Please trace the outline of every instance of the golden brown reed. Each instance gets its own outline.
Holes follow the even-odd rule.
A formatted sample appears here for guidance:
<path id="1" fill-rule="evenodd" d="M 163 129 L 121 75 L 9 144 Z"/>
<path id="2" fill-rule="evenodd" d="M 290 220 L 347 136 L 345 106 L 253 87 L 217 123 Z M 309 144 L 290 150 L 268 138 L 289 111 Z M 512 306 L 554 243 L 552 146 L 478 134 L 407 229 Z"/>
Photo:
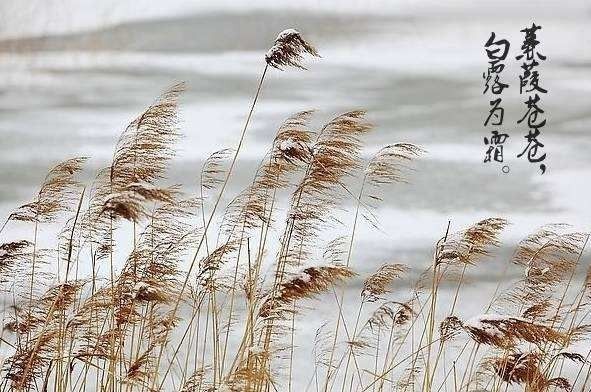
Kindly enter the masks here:
<path id="1" fill-rule="evenodd" d="M 514 348 L 519 342 L 527 342 L 539 345 L 546 343 L 559 343 L 563 342 L 567 336 L 547 326 L 534 323 L 517 317 L 497 315 L 481 315 L 463 322 L 454 316 L 448 316 L 442 323 L 441 329 L 444 331 L 444 336 L 449 336 L 454 330 L 461 329 L 468 333 L 472 339 L 479 343 L 496 346 L 502 348 Z"/>
<path id="2" fill-rule="evenodd" d="M 303 69 L 306 68 L 300 63 L 303 59 L 303 54 L 307 53 L 313 56 L 319 57 L 317 50 L 309 43 L 302 38 L 300 33 L 294 29 L 287 29 L 278 34 L 273 45 L 265 55 L 265 60 L 269 66 L 279 69 L 281 69 L 286 66 L 291 66 Z"/>
<path id="3" fill-rule="evenodd" d="M 481 221 L 461 232 L 451 234 L 446 238 L 441 240 L 438 244 L 436 258 L 437 264 L 473 264 L 484 256 L 489 255 L 490 249 L 499 245 L 498 236 L 508 223 L 505 219 L 495 218 L 489 218 Z"/>
<path id="4" fill-rule="evenodd" d="M 85 158 L 71 159 L 52 168 L 32 201 L 16 209 L 7 220 L 34 223 L 33 239 L 11 240 L 0 245 L 0 283 L 11 291 L 12 303 L 4 309 L 4 326 L 0 342 L 7 355 L 2 364 L 0 390 L 110 391 L 236 391 L 259 392 L 300 390 L 303 383 L 318 391 L 463 391 L 480 389 L 501 392 L 516 386 L 530 392 L 557 389 L 587 390 L 591 379 L 587 352 L 576 352 L 588 343 L 589 277 L 580 279 L 588 236 L 563 226 L 546 226 L 522 241 L 510 259 L 512 271 L 521 277 L 514 282 L 509 274 L 498 284 L 510 288 L 481 304 L 482 315 L 474 316 L 466 276 L 472 270 L 486 274 L 499 257 L 495 252 L 507 220 L 499 218 L 484 219 L 466 228 L 445 234 L 436 245 L 432 264 L 421 274 L 409 297 L 401 298 L 398 282 L 412 270 L 402 264 L 386 264 L 357 282 L 355 268 L 372 257 L 355 242 L 359 213 L 368 218 L 369 228 L 378 227 L 384 185 L 408 182 L 412 162 L 425 151 L 410 143 L 389 144 L 367 159 L 362 156 L 363 139 L 372 128 L 363 111 L 353 110 L 337 116 L 318 129 L 311 126 L 312 111 L 302 111 L 284 120 L 248 186 L 226 205 L 222 205 L 256 99 L 236 150 L 219 150 L 203 162 L 197 195 L 186 195 L 181 187 L 166 185 L 165 178 L 179 135 L 177 113 L 182 84 L 172 86 L 124 129 L 109 165 L 86 187 L 76 179 Z M 294 29 L 281 32 L 265 59 L 268 68 L 299 67 L 305 54 L 319 55 Z M 321 314 L 310 357 L 301 347 L 304 301 L 319 297 L 329 314 Z M 49 222 L 64 222 L 52 250 L 39 249 L 37 235 L 49 236 Z M 321 247 L 325 229 L 336 226 L 350 233 Z M 356 292 L 357 312 L 350 312 L 352 304 L 339 285 Z M 453 275 L 458 277 L 451 295 L 439 286 Z M 298 364 L 310 362 L 312 370 L 303 381 Z M 356 214 L 336 220 L 337 212 L 351 207 Z M 16 284 L 19 274 L 30 275 L 28 286 Z M 226 209 L 218 223 L 217 204 Z M 129 246 L 114 246 L 120 241 L 129 241 Z M 479 263 L 487 256 L 491 265 Z"/>
<path id="5" fill-rule="evenodd" d="M 269 317 L 280 311 L 285 310 L 283 306 L 299 299 L 310 298 L 327 290 L 334 285 L 338 284 L 356 275 L 351 269 L 341 265 L 310 267 L 304 269 L 301 273 L 290 278 L 281 284 L 278 293 L 273 297 L 266 300 L 263 304 L 259 313 L 261 317 Z"/>
<path id="6" fill-rule="evenodd" d="M 364 281 L 361 293 L 363 300 L 368 301 L 377 301 L 382 296 L 390 292 L 390 286 L 393 281 L 401 277 L 408 269 L 407 265 L 399 264 L 384 264 L 375 272 Z"/>
<path id="7" fill-rule="evenodd" d="M 79 158 L 73 158 L 60 163 L 51 169 L 45 178 L 36 196 L 35 200 L 26 204 L 22 205 L 10 214 L 7 220 L 35 222 L 51 222 L 61 213 L 67 211 L 72 207 L 71 203 L 78 195 L 80 184 L 74 176 L 81 170 L 86 158 L 81 157 Z"/>
<path id="8" fill-rule="evenodd" d="M 490 365 L 501 379 L 509 384 L 520 384 L 524 386 L 525 391 L 537 391 L 541 392 L 551 390 L 559 389 L 567 391 L 573 390 L 570 382 L 564 377 L 547 378 L 540 369 L 542 368 L 541 363 L 543 357 L 540 353 L 534 352 L 529 352 L 525 353 L 513 353 L 490 359 Z"/>

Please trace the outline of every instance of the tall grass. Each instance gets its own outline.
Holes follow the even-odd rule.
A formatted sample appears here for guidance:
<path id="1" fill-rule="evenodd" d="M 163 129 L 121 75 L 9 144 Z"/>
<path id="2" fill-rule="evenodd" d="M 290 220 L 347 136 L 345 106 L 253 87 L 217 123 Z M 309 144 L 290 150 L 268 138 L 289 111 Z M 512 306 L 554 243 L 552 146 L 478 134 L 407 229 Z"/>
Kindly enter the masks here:
<path id="1" fill-rule="evenodd" d="M 166 173 L 180 136 L 176 108 L 185 85 L 175 84 L 128 125 L 116 145 L 111 164 L 98 172 L 89 185 L 79 181 L 85 158 L 69 159 L 50 170 L 32 201 L 17 208 L 7 218 L 0 233 L 7 238 L 24 226 L 31 235 L 0 244 L 0 282 L 4 291 L 1 391 L 271 391 L 506 391 L 587 390 L 591 387 L 588 345 L 591 273 L 580 279 L 588 236 L 558 225 L 543 227 L 519 243 L 509 262 L 520 274 L 518 279 L 500 279 L 490 299 L 470 297 L 466 276 L 473 270 L 479 270 L 500 244 L 499 237 L 508 223 L 500 218 L 484 219 L 467 228 L 454 231 L 450 221 L 433 250 L 432 260 L 405 294 L 403 289 L 416 270 L 397 261 L 385 263 L 367 276 L 359 276 L 358 255 L 362 252 L 355 238 L 360 224 L 380 229 L 378 206 L 390 185 L 403 186 L 411 178 L 413 162 L 425 152 L 411 143 L 385 145 L 369 158 L 362 156 L 363 138 L 373 129 L 360 109 L 340 114 L 318 128 L 311 126 L 313 111 L 297 112 L 282 123 L 247 187 L 236 195 L 228 195 L 228 186 L 269 68 L 302 67 L 303 56 L 319 54 L 296 30 L 282 31 L 265 57 L 266 63 L 236 149 L 217 151 L 203 162 L 196 194 L 189 194 L 179 185 L 166 185 Z M 314 297 L 321 297 L 326 310 L 314 326 L 303 314 Z M 322 243 L 334 225 L 347 228 L 348 236 Z M 316 329 L 314 340 L 301 342 L 301 328 Z M 61 228 L 49 246 L 45 245 L 57 223 Z M 346 294 L 359 290 L 354 301 Z"/>

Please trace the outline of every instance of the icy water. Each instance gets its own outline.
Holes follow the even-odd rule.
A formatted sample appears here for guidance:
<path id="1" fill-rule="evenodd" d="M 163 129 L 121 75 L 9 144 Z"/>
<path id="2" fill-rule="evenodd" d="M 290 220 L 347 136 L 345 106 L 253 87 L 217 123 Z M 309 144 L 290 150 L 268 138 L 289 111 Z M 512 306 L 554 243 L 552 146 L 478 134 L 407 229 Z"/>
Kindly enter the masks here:
<path id="1" fill-rule="evenodd" d="M 81 155 L 92 156 L 89 166 L 96 169 L 108 163 L 119 134 L 129 122 L 166 87 L 178 81 L 187 81 L 189 90 L 182 97 L 182 130 L 185 136 L 170 174 L 170 181 L 195 185 L 203 159 L 215 150 L 235 146 L 264 63 L 264 53 L 279 31 L 293 26 L 318 47 L 323 58 L 307 62 L 308 70 L 269 71 L 228 195 L 234 195 L 247 183 L 282 119 L 302 109 L 316 109 L 316 125 L 343 111 L 364 108 L 377 130 L 367 138 L 367 155 L 378 150 L 382 145 L 401 141 L 419 144 L 429 152 L 417 164 L 409 184 L 390 187 L 379 210 L 380 232 L 363 223 L 358 230 L 353 267 L 366 272 L 389 260 L 407 263 L 418 269 L 430 262 L 434 242 L 442 235 L 449 219 L 456 230 L 488 216 L 506 217 L 512 224 L 503 237 L 508 246 L 499 253 L 505 256 L 522 236 L 547 223 L 568 223 L 581 230 L 591 230 L 591 136 L 591 6 L 583 2 L 534 2 L 530 7 L 505 2 L 483 8 L 465 2 L 450 2 L 449 10 L 428 2 L 423 6 L 368 8 L 367 12 L 356 2 L 313 7 L 311 11 L 275 6 L 264 11 L 243 6 L 228 13 L 227 7 L 187 7 L 186 12 L 111 26 L 58 36 L 0 41 L 0 216 L 6 216 L 13 206 L 28 200 L 50 166 L 65 158 Z M 550 92 L 542 98 L 548 121 L 543 138 L 548 153 L 546 174 L 541 177 L 535 166 L 515 157 L 523 145 L 525 130 L 515 124 L 525 107 L 518 93 L 518 63 L 510 59 L 504 75 L 511 87 L 504 95 L 507 130 L 512 137 L 505 153 L 510 172 L 503 175 L 500 166 L 482 164 L 486 131 L 482 125 L 489 104 L 482 94 L 482 73 L 487 67 L 483 46 L 492 30 L 512 41 L 511 55 L 517 54 L 522 36 L 518 31 L 533 21 L 542 26 L 540 51 L 549 57 L 539 68 L 544 87 Z M 501 272 L 496 263 L 473 272 L 472 290 L 491 288 Z M 312 327 L 304 332 L 312 340 Z"/>

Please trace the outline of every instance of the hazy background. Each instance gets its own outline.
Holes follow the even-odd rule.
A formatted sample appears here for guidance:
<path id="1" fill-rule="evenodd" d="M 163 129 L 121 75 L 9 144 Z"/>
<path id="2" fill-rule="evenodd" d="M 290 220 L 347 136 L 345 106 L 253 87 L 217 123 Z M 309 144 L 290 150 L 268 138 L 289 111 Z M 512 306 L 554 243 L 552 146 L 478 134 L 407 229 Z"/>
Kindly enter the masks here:
<path id="1" fill-rule="evenodd" d="M 234 195 L 248 180 L 283 118 L 301 109 L 317 109 L 316 120 L 318 124 L 347 109 L 366 108 L 377 129 L 368 139 L 367 155 L 384 144 L 403 141 L 419 144 L 429 151 L 406 186 L 390 187 L 380 210 L 381 232 L 361 224 L 353 257 L 354 267 L 365 272 L 390 259 L 408 263 L 418 268 L 429 262 L 434 242 L 442 235 L 449 219 L 456 230 L 487 216 L 507 217 L 512 224 L 503 237 L 508 246 L 500 254 L 506 254 L 521 237 L 545 223 L 569 223 L 581 230 L 591 230 L 591 152 L 591 4 L 587 1 L 495 1 L 310 1 L 168 1 L 0 0 L 0 216 L 6 216 L 13 207 L 28 201 L 50 166 L 70 156 L 91 155 L 90 168 L 98 168 L 108 163 L 119 134 L 129 122 L 167 86 L 184 79 L 190 87 L 182 99 L 182 129 L 185 136 L 170 174 L 172 181 L 195 185 L 203 159 L 220 148 L 235 146 L 264 62 L 263 56 L 279 31 L 293 26 L 318 47 L 323 59 L 306 62 L 309 70 L 270 71 L 240 157 L 239 169 L 233 177 L 228 196 Z M 539 66 L 542 85 L 550 91 L 541 101 L 549 120 L 542 137 L 547 154 L 547 173 L 541 177 L 536 166 L 514 157 L 523 148 L 525 130 L 515 124 L 525 108 L 518 91 L 518 63 L 511 59 L 517 54 L 523 37 L 519 30 L 533 22 L 542 26 L 540 51 L 549 58 Z M 482 126 L 489 103 L 483 93 L 482 73 L 488 65 L 483 46 L 492 31 L 512 41 L 511 54 L 504 77 L 511 86 L 503 95 L 509 139 L 505 157 L 511 173 L 502 174 L 499 166 L 482 164 L 485 149 L 481 139 L 490 132 Z M 487 280 L 496 281 L 501 270 L 497 264 L 471 271 L 474 290 L 479 293 Z M 313 328 L 302 332 L 313 339 Z"/>

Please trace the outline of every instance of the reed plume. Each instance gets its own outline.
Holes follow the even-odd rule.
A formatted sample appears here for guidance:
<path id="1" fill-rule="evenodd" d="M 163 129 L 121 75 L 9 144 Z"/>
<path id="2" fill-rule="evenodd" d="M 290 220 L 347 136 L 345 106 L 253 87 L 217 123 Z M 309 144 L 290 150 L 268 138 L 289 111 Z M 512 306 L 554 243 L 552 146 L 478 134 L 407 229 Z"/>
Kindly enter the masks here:
<path id="1" fill-rule="evenodd" d="M 364 300 L 372 302 L 378 300 L 383 295 L 389 292 L 389 287 L 394 280 L 400 278 L 408 269 L 407 265 L 399 264 L 384 264 L 380 268 L 364 281 L 361 295 Z"/>
<path id="2" fill-rule="evenodd" d="M 463 231 L 449 235 L 438 243 L 436 256 L 437 264 L 451 263 L 455 263 L 471 265 L 481 258 L 490 254 L 490 249 L 499 245 L 498 237 L 502 230 L 506 227 L 507 223 L 506 219 L 494 218 L 489 218 L 481 221 Z"/>
<path id="3" fill-rule="evenodd" d="M 312 56 L 319 57 L 317 50 L 309 43 L 303 39 L 300 33 L 294 29 L 286 29 L 278 34 L 273 45 L 265 55 L 265 61 L 270 66 L 281 70 L 283 67 L 290 66 L 296 67 L 302 69 L 306 69 L 301 63 L 304 57 L 303 54 L 308 54 Z"/>
<path id="4" fill-rule="evenodd" d="M 502 348 L 513 348 L 520 342 L 527 342 L 540 345 L 546 342 L 557 343 L 564 342 L 566 335 L 547 326 L 534 323 L 530 321 L 517 317 L 498 315 L 480 315 L 463 322 L 455 316 L 448 316 L 444 321 L 443 328 L 449 335 L 453 330 L 461 329 L 468 333 L 472 339 L 479 343 L 496 346 Z"/>
<path id="5" fill-rule="evenodd" d="M 341 265 L 334 265 L 328 266 L 311 267 L 305 268 L 302 272 L 291 277 L 280 285 L 278 292 L 272 298 L 268 298 L 262 305 L 259 314 L 262 317 L 268 317 L 278 312 L 287 310 L 283 306 L 297 300 L 306 298 L 310 298 L 325 291 L 334 285 L 342 282 L 356 275 L 351 269 Z"/>
<path id="6" fill-rule="evenodd" d="M 20 241 L 7 242 L 0 245 L 0 283 L 7 283 L 9 279 L 14 277 L 14 273 L 18 271 L 30 258 L 31 254 L 31 250 L 32 242 L 25 240 L 18 240 Z"/>
<path id="7" fill-rule="evenodd" d="M 108 183 L 103 183 L 109 190 L 103 203 L 102 213 L 106 212 L 115 217 L 121 217 L 128 220 L 137 221 L 145 215 L 144 207 L 147 202 L 170 202 L 173 196 L 169 189 L 156 187 L 155 182 L 163 177 L 169 161 L 174 155 L 174 144 L 179 137 L 177 113 L 179 96 L 185 88 L 184 83 L 179 83 L 169 88 L 151 105 L 125 128 L 118 141 L 109 171 Z"/>
<path id="8" fill-rule="evenodd" d="M 551 390 L 555 388 L 567 391 L 572 390 L 572 385 L 566 378 L 562 377 L 547 378 L 541 369 L 543 356 L 538 352 L 527 352 L 525 353 L 512 353 L 498 357 L 489 360 L 491 366 L 499 377 L 508 384 L 519 384 L 523 385 L 526 391 L 539 391 L 541 392 Z"/>
<path id="9" fill-rule="evenodd" d="M 221 183 L 218 195 L 215 201 L 209 217 L 204 223 L 204 232 L 197 246 L 197 248 L 191 262 L 184 281 L 182 285 L 174 307 L 173 314 L 177 311 L 183 294 L 188 284 L 196 262 L 199 252 L 206 241 L 210 225 L 214 217 L 223 194 L 234 169 L 239 154 L 245 139 L 246 133 L 256 106 L 269 66 L 274 64 L 265 58 L 266 63 L 258 84 L 256 90 L 255 94 L 243 127 L 240 136 L 238 143 L 235 149 L 227 171 L 225 174 L 224 179 Z M 294 42 L 288 40 L 283 50 L 290 51 L 294 50 Z M 165 347 L 161 346 L 156 363 L 155 367 L 159 368 L 164 348 Z"/>
<path id="10" fill-rule="evenodd" d="M 408 175 L 414 170 L 411 165 L 413 161 L 422 156 L 425 152 L 421 147 L 408 143 L 397 143 L 382 147 L 369 161 L 365 168 L 359 196 L 358 200 L 359 204 L 358 209 L 363 205 L 363 217 L 376 228 L 378 224 L 377 218 L 373 212 L 366 207 L 377 208 L 376 203 L 383 201 L 384 186 L 389 184 L 398 183 L 408 183 Z"/>
<path id="11" fill-rule="evenodd" d="M 85 156 L 66 160 L 53 167 L 46 176 L 36 196 L 35 200 L 20 206 L 10 214 L 7 221 L 21 221 L 41 223 L 45 223 L 53 221 L 61 212 L 65 212 L 72 208 L 71 202 L 76 199 L 80 185 L 75 176 L 81 169 L 86 160 Z"/>

